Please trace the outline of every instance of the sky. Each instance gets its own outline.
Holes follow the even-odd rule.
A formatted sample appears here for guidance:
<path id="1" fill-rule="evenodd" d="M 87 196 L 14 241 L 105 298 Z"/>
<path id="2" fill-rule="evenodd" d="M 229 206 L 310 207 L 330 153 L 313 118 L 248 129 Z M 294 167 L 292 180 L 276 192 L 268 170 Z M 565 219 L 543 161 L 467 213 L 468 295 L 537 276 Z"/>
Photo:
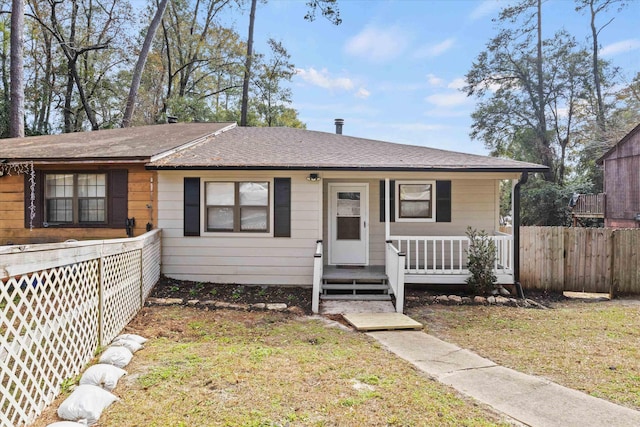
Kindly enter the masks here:
<path id="1" fill-rule="evenodd" d="M 476 101 L 459 90 L 464 84 L 464 77 L 490 38 L 497 34 L 496 24 L 492 21 L 509 1 L 493 0 L 338 0 L 342 24 L 336 27 L 319 15 L 313 23 L 303 19 L 307 11 L 306 0 L 269 0 L 257 5 L 254 36 L 256 52 L 268 53 L 266 41 L 271 38 L 281 41 L 288 51 L 297 71 L 292 81 L 293 106 L 309 130 L 335 132 L 334 118 L 345 119 L 343 131 L 345 135 L 480 154 L 489 154 L 482 142 L 470 139 L 471 116 Z M 613 20 L 600 34 L 601 56 L 621 68 L 623 81 L 629 82 L 640 69 L 640 0 L 632 0 L 620 14 L 615 9 L 599 18 L 600 24 Z M 590 35 L 589 16 L 574 10 L 574 2 L 569 0 L 545 0 L 543 4 L 543 32 L 549 36 L 563 28 L 575 36 L 579 42 L 588 44 Z M 233 25 L 241 36 L 246 36 L 249 18 L 248 10 L 241 12 L 236 10 L 225 18 L 227 25 Z"/>
<path id="2" fill-rule="evenodd" d="M 266 41 L 270 36 L 283 42 L 297 70 L 292 82 L 293 106 L 309 130 L 335 132 L 334 118 L 342 118 L 346 121 L 342 132 L 346 135 L 488 155 L 482 141 L 472 141 L 469 135 L 475 101 L 460 91 L 472 63 L 498 29 L 492 20 L 507 2 L 492 0 L 338 0 L 343 23 L 336 27 L 320 16 L 312 23 L 303 19 L 307 9 L 303 0 L 270 0 L 265 4 L 258 3 L 255 24 L 255 50 L 266 52 Z M 619 14 L 615 10 L 600 18 L 601 24 L 615 18 L 600 34 L 601 56 L 622 69 L 622 78 L 628 82 L 640 69 L 640 0 L 634 0 Z M 589 15 L 575 12 L 573 0 L 546 0 L 543 5 L 543 31 L 550 36 L 562 27 L 573 34 L 580 43 L 590 43 Z M 236 17 L 236 27 L 240 34 L 246 34 L 248 14 Z"/>

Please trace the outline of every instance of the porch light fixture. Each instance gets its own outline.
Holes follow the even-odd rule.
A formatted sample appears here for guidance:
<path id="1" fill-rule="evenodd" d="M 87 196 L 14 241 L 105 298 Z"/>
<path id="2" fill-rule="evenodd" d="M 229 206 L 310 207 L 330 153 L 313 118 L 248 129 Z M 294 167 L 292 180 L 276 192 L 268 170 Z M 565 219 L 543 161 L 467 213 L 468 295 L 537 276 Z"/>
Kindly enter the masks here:
<path id="1" fill-rule="evenodd" d="M 308 181 L 315 182 L 320 181 L 320 177 L 319 174 L 315 173 L 311 173 L 307 178 Z"/>

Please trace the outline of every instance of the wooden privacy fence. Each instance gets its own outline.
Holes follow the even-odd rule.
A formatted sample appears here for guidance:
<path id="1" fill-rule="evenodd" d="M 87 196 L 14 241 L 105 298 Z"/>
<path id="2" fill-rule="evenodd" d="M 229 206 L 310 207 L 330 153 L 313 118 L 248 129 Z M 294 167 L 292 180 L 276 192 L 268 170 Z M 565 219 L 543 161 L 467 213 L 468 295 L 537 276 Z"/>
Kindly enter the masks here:
<path id="1" fill-rule="evenodd" d="M 93 357 L 99 345 L 109 343 L 138 312 L 160 275 L 160 230 L 154 230 L 136 238 L 99 241 L 88 241 L 38 245 L 0 247 L 0 426 L 21 426 L 30 424 L 56 396 L 65 380 L 78 374 Z"/>
<path id="2" fill-rule="evenodd" d="M 525 289 L 535 289 L 539 290 L 623 293 L 640 293 L 640 264 L 638 253 L 640 246 L 640 229 L 583 228 L 545 227 L 520 227 L 520 281 Z"/>

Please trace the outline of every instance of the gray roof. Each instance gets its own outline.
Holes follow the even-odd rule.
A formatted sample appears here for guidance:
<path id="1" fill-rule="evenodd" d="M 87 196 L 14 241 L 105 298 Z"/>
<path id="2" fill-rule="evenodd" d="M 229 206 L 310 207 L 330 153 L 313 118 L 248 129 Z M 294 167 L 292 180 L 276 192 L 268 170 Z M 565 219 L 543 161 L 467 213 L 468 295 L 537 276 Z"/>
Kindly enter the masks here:
<path id="1" fill-rule="evenodd" d="M 87 132 L 0 140 L 0 160 L 18 161 L 31 160 L 39 162 L 130 161 L 145 161 L 149 169 L 298 169 L 391 170 L 536 171 L 545 171 L 546 167 L 536 164 L 479 155 L 468 154 L 412 145 L 406 145 L 301 129 L 236 127 L 235 123 L 179 123 Z"/>
<path id="2" fill-rule="evenodd" d="M 541 165 L 506 159 L 448 151 L 420 146 L 406 145 L 321 132 L 288 128 L 267 128 L 233 127 L 190 147 L 150 163 L 148 167 L 154 169 L 342 169 L 355 170 L 457 170 L 472 171 L 476 170 L 489 171 L 543 171 L 548 169 Z"/>
<path id="3" fill-rule="evenodd" d="M 142 159 L 148 161 L 154 156 L 212 134 L 234 124 L 230 123 L 179 123 L 104 130 L 89 132 L 49 135 L 21 138 L 5 139 L 0 141 L 0 160 L 69 161 L 98 160 L 121 160 Z"/>

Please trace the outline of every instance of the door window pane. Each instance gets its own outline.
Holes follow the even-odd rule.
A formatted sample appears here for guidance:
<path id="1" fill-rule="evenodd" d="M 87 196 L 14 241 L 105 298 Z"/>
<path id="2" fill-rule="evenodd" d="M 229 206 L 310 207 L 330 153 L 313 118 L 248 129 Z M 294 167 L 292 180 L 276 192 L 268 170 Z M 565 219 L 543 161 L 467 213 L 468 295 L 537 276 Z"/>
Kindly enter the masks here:
<path id="1" fill-rule="evenodd" d="M 339 217 L 346 216 L 360 216 L 360 192 L 338 192 L 337 205 L 337 214 Z"/>
<path id="2" fill-rule="evenodd" d="M 207 182 L 205 191 L 206 193 L 206 201 L 207 205 L 232 206 L 235 204 L 235 185 L 231 182 Z"/>
<path id="3" fill-rule="evenodd" d="M 267 231 L 267 212 L 265 208 L 259 207 L 242 207 L 241 210 L 241 222 L 240 226 L 242 231 Z"/>
<path id="4" fill-rule="evenodd" d="M 360 240 L 360 217 L 336 217 L 337 231 L 337 240 Z"/>
<path id="5" fill-rule="evenodd" d="M 234 209 L 231 207 L 209 207 L 207 210 L 207 221 L 208 229 L 217 230 L 224 230 L 233 231 L 234 227 Z"/>

